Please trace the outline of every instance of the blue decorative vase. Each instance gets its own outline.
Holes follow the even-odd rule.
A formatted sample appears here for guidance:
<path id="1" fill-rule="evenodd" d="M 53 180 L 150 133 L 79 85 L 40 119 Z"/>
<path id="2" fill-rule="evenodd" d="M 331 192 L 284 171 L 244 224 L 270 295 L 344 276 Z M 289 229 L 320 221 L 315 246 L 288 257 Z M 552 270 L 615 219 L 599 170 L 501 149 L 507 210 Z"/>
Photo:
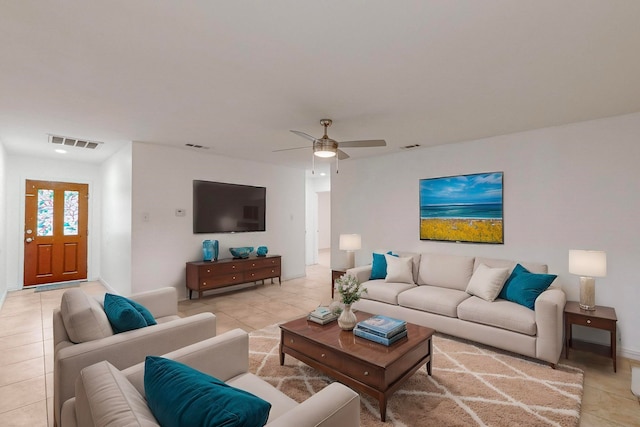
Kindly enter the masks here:
<path id="1" fill-rule="evenodd" d="M 236 248 L 229 248 L 229 250 L 235 259 L 236 258 L 248 258 L 250 254 L 254 249 L 253 247 L 238 247 Z"/>
<path id="2" fill-rule="evenodd" d="M 218 260 L 219 252 L 219 244 L 218 240 L 213 240 L 213 251 L 212 253 L 213 257 L 213 261 L 217 261 Z"/>
<path id="3" fill-rule="evenodd" d="M 212 261 L 213 259 L 213 255 L 214 245 L 212 240 L 205 240 L 202 242 L 203 256 L 203 261 L 208 262 Z"/>
<path id="4" fill-rule="evenodd" d="M 268 252 L 268 248 L 265 246 L 259 246 L 257 249 L 256 253 L 258 257 L 264 257 L 266 256 Z"/>

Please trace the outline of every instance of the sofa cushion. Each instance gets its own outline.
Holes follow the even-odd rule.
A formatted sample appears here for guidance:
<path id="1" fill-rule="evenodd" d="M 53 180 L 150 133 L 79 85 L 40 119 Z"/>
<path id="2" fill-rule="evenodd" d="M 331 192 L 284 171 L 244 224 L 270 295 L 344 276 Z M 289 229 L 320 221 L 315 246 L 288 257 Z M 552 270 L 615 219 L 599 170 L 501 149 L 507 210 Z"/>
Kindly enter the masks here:
<path id="1" fill-rule="evenodd" d="M 481 264 L 475 271 L 472 276 L 466 289 L 467 293 L 477 296 L 487 301 L 494 301 L 500 292 L 510 272 L 509 268 L 491 268 L 483 264 Z"/>
<path id="2" fill-rule="evenodd" d="M 418 283 L 418 275 L 420 263 L 420 257 L 421 257 L 420 253 L 410 252 L 397 252 L 400 258 L 401 257 L 411 257 L 412 259 L 413 267 L 412 265 L 413 279 L 413 283 Z"/>
<path id="3" fill-rule="evenodd" d="M 104 310 L 113 329 L 114 333 L 119 333 L 131 330 L 142 328 L 147 326 L 147 322 L 140 312 L 133 307 L 127 299 L 118 295 L 107 293 L 104 299 Z"/>
<path id="4" fill-rule="evenodd" d="M 490 302 L 477 297 L 471 297 L 457 306 L 457 316 L 462 320 L 483 324 L 521 333 L 532 336 L 536 335 L 537 331 L 535 319 L 535 312 L 530 310 L 523 306 L 512 302 L 500 299 Z"/>
<path id="5" fill-rule="evenodd" d="M 457 306 L 463 301 L 471 297 L 464 291 L 433 286 L 423 285 L 408 290 L 398 295 L 398 303 L 400 306 L 442 315 L 450 317 L 457 317 Z"/>
<path id="6" fill-rule="evenodd" d="M 529 271 L 533 273 L 539 273 L 544 274 L 548 272 L 548 267 L 546 264 L 529 262 L 520 262 L 509 260 L 499 259 L 480 257 L 476 257 L 474 263 L 474 271 L 477 269 L 479 265 L 484 264 L 489 267 L 494 268 L 502 268 L 507 267 L 511 272 L 515 266 L 519 263 L 523 266 Z"/>
<path id="7" fill-rule="evenodd" d="M 386 282 L 383 280 L 372 280 L 364 283 L 363 285 L 367 290 L 362 294 L 362 298 L 373 300 L 395 305 L 398 305 L 398 295 L 407 290 L 416 287 L 416 284 L 400 283 Z"/>
<path id="8" fill-rule="evenodd" d="M 66 332 L 72 342 L 80 343 L 99 339 L 114 335 L 108 319 L 100 303 L 93 298 L 89 297 L 80 289 L 70 289 L 65 291 L 61 299 L 60 312 Z"/>
<path id="9" fill-rule="evenodd" d="M 412 268 L 413 265 L 412 258 L 408 257 L 398 257 L 393 255 L 385 254 L 385 258 L 387 265 L 387 274 L 385 278 L 385 282 L 405 283 L 414 284 Z"/>
<path id="10" fill-rule="evenodd" d="M 499 297 L 522 305 L 534 311 L 535 301 L 540 294 L 550 286 L 557 276 L 548 274 L 535 274 L 530 272 L 518 263 L 505 283 Z"/>
<path id="11" fill-rule="evenodd" d="M 232 387 L 213 377 L 174 360 L 148 355 L 145 361 L 144 386 L 148 404 L 152 412 L 163 427 L 197 426 L 221 425 L 228 426 L 262 426 L 266 424 L 271 406 L 270 403 L 248 392 Z"/>
<path id="12" fill-rule="evenodd" d="M 156 319 L 154 317 L 148 309 L 141 304 L 133 300 L 129 299 L 127 299 L 128 303 L 132 305 L 134 309 L 135 309 L 141 314 L 148 326 L 156 325 L 157 323 Z"/>
<path id="13" fill-rule="evenodd" d="M 421 255 L 418 282 L 419 285 L 429 285 L 465 291 L 473 272 L 474 257 L 443 254 L 435 254 L 425 253 Z"/>
<path id="14" fill-rule="evenodd" d="M 159 425 L 147 405 L 146 401 L 121 372 L 107 361 L 102 361 L 83 369 L 76 382 L 77 416 L 78 425 L 93 425 L 97 427 L 108 426 L 120 426 L 131 425 L 149 427 Z"/>
<path id="15" fill-rule="evenodd" d="M 381 279 L 385 279 L 387 272 L 387 262 L 385 256 L 385 254 L 381 253 L 375 253 L 375 251 L 372 255 L 373 259 L 372 264 L 371 274 L 369 279 L 372 280 Z M 393 256 L 398 256 L 389 251 L 385 253 Z"/>

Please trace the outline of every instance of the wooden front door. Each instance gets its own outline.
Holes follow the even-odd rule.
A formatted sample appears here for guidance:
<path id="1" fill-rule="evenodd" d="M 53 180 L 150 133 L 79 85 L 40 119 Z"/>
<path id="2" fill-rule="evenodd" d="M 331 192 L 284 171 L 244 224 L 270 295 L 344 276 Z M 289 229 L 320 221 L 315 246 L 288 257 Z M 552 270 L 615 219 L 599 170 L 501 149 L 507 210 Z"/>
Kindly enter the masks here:
<path id="1" fill-rule="evenodd" d="M 88 219 L 88 185 L 71 183 L 27 180 L 25 196 L 24 265 L 24 286 L 87 279 L 87 241 Z"/>

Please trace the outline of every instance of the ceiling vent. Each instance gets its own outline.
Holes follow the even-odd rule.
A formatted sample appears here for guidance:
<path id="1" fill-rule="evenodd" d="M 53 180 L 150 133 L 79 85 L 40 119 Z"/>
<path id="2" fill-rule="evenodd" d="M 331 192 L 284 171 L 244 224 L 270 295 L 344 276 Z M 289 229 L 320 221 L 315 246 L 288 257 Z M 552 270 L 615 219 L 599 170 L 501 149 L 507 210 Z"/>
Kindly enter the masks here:
<path id="1" fill-rule="evenodd" d="M 209 149 L 210 147 L 200 145 L 196 144 L 192 144 L 188 143 L 184 145 L 190 148 L 201 149 Z"/>
<path id="2" fill-rule="evenodd" d="M 79 139 L 67 137 L 53 135 L 49 135 L 49 142 L 56 145 L 60 145 L 70 147 L 74 147 L 90 149 L 97 149 L 103 142 L 90 141 L 83 139 Z"/>
<path id="3" fill-rule="evenodd" d="M 400 149 L 406 150 L 411 149 L 412 149 L 420 147 L 420 144 L 411 144 L 413 145 L 409 145 L 400 147 Z"/>

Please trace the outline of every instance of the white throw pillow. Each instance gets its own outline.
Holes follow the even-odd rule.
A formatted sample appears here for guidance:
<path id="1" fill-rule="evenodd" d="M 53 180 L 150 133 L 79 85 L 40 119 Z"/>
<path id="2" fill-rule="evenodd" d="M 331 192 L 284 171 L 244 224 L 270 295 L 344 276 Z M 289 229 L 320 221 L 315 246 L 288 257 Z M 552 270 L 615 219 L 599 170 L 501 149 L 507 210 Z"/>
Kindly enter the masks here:
<path id="1" fill-rule="evenodd" d="M 480 264 L 472 276 L 466 289 L 467 293 L 471 294 L 490 302 L 495 300 L 499 294 L 510 272 L 510 268 L 490 268 L 484 264 Z"/>
<path id="2" fill-rule="evenodd" d="M 384 254 L 387 264 L 387 274 L 385 278 L 385 282 L 404 283 L 414 284 L 412 269 L 413 262 L 411 257 L 398 257 L 386 254 Z"/>

